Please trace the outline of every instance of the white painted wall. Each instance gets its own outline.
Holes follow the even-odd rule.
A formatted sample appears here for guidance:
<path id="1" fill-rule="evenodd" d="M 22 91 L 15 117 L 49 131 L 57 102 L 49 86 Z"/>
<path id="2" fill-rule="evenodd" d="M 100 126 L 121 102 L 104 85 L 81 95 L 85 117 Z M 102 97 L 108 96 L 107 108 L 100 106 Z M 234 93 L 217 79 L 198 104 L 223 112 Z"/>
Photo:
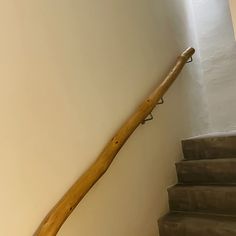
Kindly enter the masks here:
<path id="1" fill-rule="evenodd" d="M 210 118 L 208 100 L 206 94 L 206 87 L 203 75 L 198 38 L 194 13 L 193 5 L 191 1 L 187 0 L 182 1 L 166 0 L 165 3 L 168 8 L 168 16 L 171 23 L 171 30 L 173 31 L 174 35 L 177 45 L 177 47 L 181 47 L 183 45 L 192 45 L 196 50 L 194 57 L 194 66 L 186 67 L 186 78 L 183 84 L 183 89 L 180 93 L 183 95 L 183 99 L 182 105 L 186 108 L 185 116 L 189 116 L 187 124 L 187 130 L 192 130 L 194 134 L 199 133 L 205 133 L 210 132 Z"/>
<path id="2" fill-rule="evenodd" d="M 202 1 L 196 0 L 192 0 L 193 4 L 198 41 L 203 71 L 203 75 L 206 86 L 206 96 L 208 100 L 210 117 L 211 131 L 228 131 L 236 129 L 236 98 L 235 94 L 236 88 L 236 81 L 235 77 L 236 71 L 236 43 L 233 30 L 228 0 L 206 0 Z"/>
<path id="3" fill-rule="evenodd" d="M 194 37 L 186 34 L 190 28 L 188 21 L 187 1 L 170 0 L 167 6 L 160 0 L 76 0 L 40 1 L 24 0 L 20 1 L 2 0 L 0 11 L 0 61 L 1 65 L 0 74 L 1 113 L 0 120 L 0 152 L 1 220 L 0 235 L 31 236 L 45 215 L 68 188 L 94 160 L 107 141 L 121 124 L 168 71 L 179 53 L 194 42 Z M 168 210 L 166 187 L 176 182 L 174 162 L 181 157 L 180 141 L 183 137 L 205 133 L 208 128 L 208 114 L 204 108 L 205 102 L 202 98 L 202 83 L 197 59 L 193 64 L 188 65 L 179 79 L 165 97 L 165 104 L 154 112 L 155 121 L 139 128 L 121 151 L 109 171 L 96 185 L 68 220 L 58 235 L 63 236 L 79 235 L 84 236 L 131 236 L 157 236 L 157 218 Z"/>

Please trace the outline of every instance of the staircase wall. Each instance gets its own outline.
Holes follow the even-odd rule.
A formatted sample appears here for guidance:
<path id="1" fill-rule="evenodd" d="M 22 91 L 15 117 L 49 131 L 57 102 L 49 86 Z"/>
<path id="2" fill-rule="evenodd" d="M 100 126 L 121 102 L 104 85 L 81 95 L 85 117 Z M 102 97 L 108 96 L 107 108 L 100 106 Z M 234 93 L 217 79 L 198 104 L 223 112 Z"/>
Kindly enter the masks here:
<path id="1" fill-rule="evenodd" d="M 188 11 L 183 0 L 173 1 L 172 9 L 167 8 L 163 0 L 45 0 L 24 0 L 18 1 L 2 0 L 0 10 L 0 63 L 0 106 L 1 110 L 0 123 L 0 179 L 1 193 L 0 197 L 1 217 L 0 235 L 31 236 L 43 218 L 68 188 L 87 168 L 95 159 L 107 141 L 121 124 L 168 71 L 178 55 L 189 45 L 194 46 L 189 32 Z M 197 62 L 187 65 L 181 76 L 165 97 L 165 105 L 154 111 L 154 121 L 138 129 L 123 149 L 109 171 L 98 183 L 68 220 L 59 234 L 61 236 L 132 236 L 157 236 L 157 218 L 168 210 L 166 187 L 176 182 L 174 164 L 181 156 L 180 139 L 207 132 L 208 122 L 205 112 L 201 86 Z"/>
<path id="2" fill-rule="evenodd" d="M 236 88 L 236 81 L 235 77 L 236 71 L 236 44 L 228 0 L 206 0 L 202 1 L 196 0 L 192 0 L 197 40 L 199 48 L 204 80 L 205 82 L 206 92 L 205 96 L 208 100 L 208 104 L 210 117 L 211 132 L 236 130 L 236 98 L 235 94 Z"/>

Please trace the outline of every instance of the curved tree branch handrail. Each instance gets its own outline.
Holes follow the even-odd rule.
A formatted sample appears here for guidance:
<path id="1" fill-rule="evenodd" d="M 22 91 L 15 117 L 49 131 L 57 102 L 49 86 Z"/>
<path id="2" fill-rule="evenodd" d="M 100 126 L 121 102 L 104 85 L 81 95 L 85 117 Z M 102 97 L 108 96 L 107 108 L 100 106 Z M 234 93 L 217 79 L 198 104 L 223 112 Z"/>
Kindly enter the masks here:
<path id="1" fill-rule="evenodd" d="M 98 180 L 106 171 L 109 167 L 116 155 L 129 137 L 150 113 L 155 107 L 158 102 L 163 96 L 177 77 L 182 70 L 189 58 L 191 58 L 195 51 L 194 48 L 188 48 L 179 56 L 173 68 L 169 73 L 164 80 L 151 94 L 139 107 L 135 113 L 128 119 L 118 131 L 114 137 L 110 140 L 101 153 L 98 158 L 94 163 L 73 185 L 66 193 L 62 198 L 54 207 L 49 213 L 43 221 L 36 232 L 35 232 L 34 236 L 55 236 L 65 221 L 79 203 L 87 193 Z"/>

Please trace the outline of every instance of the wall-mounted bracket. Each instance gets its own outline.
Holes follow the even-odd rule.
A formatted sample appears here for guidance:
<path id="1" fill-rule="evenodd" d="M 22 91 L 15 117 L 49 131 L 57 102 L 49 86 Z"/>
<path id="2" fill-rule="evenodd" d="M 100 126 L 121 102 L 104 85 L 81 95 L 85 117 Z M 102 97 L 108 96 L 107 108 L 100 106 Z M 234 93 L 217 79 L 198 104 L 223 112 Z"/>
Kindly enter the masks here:
<path id="1" fill-rule="evenodd" d="M 193 57 L 191 56 L 190 60 L 186 62 L 187 64 L 193 62 Z"/>
<path id="2" fill-rule="evenodd" d="M 151 112 L 146 119 L 141 123 L 143 125 L 147 122 L 153 120 L 154 118 Z M 159 102 L 158 101 L 157 105 L 161 105 L 164 104 L 164 100 L 162 97 Z"/>
<path id="3" fill-rule="evenodd" d="M 157 103 L 157 105 L 161 105 L 164 104 L 164 100 L 163 97 L 159 100 L 161 101 Z"/>
<path id="4" fill-rule="evenodd" d="M 152 114 L 151 112 L 148 116 L 141 124 L 144 125 L 145 123 L 154 119 Z"/>

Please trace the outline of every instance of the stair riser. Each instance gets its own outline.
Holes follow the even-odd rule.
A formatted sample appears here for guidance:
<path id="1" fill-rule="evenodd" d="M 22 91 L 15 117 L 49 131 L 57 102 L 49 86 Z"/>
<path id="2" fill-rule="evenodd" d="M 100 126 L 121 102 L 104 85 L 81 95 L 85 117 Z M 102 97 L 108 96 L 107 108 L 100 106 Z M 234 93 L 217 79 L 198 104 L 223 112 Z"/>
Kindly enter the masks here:
<path id="1" fill-rule="evenodd" d="M 222 158 L 235 158 L 236 156 L 236 136 L 225 136 L 223 137 L 219 137 L 203 138 L 186 140 L 182 141 L 183 152 L 184 154 L 185 159 L 192 160 L 197 159 L 201 159 Z"/>
<path id="2" fill-rule="evenodd" d="M 210 187 L 201 188 L 189 187 L 174 187 L 168 190 L 169 195 L 169 199 L 170 209 L 174 211 L 198 212 L 208 213 L 227 214 L 236 214 L 236 187 L 230 188 L 232 187 L 214 187 L 216 188 Z"/>
<path id="3" fill-rule="evenodd" d="M 230 159 L 232 160 L 218 161 L 194 161 L 196 162 L 190 161 L 191 162 L 186 161 L 178 163 L 176 165 L 177 174 L 179 183 L 194 184 L 235 184 L 236 182 L 236 159 L 234 160 Z"/>

